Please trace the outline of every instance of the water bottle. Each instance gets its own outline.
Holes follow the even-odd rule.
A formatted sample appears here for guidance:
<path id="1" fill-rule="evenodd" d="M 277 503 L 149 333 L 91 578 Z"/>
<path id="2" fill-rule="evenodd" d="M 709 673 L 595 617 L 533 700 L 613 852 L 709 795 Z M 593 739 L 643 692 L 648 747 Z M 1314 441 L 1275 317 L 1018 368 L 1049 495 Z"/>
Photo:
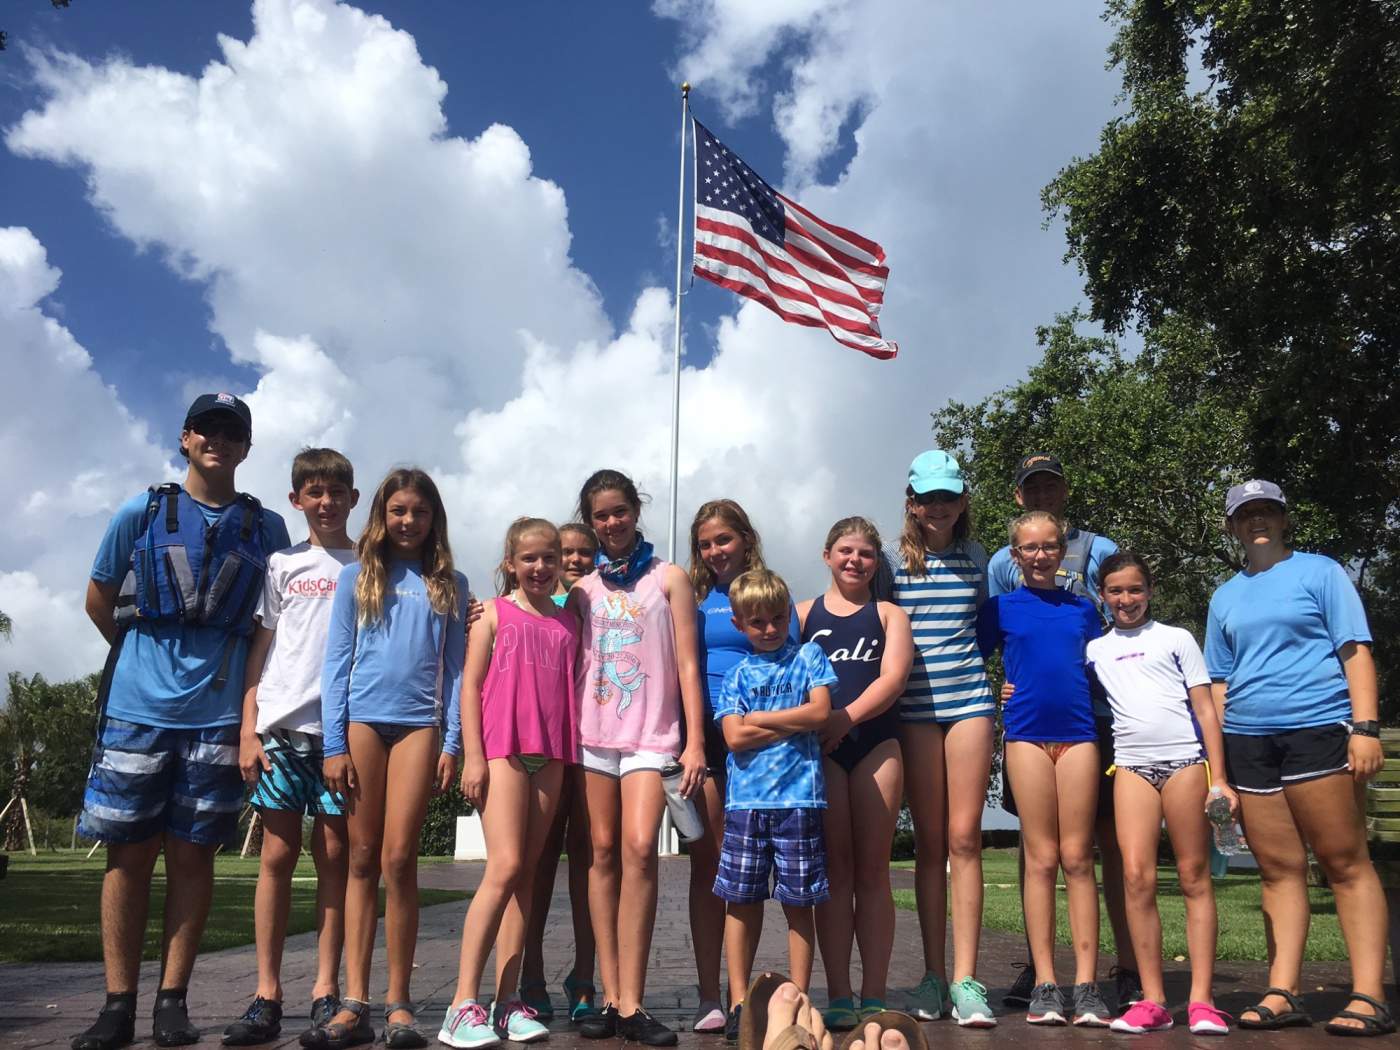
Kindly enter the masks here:
<path id="1" fill-rule="evenodd" d="M 682 796 L 681 791 L 684 769 L 678 762 L 673 760 L 660 771 L 666 804 L 673 824 L 681 840 L 685 842 L 693 842 L 703 837 L 704 831 L 698 811 L 692 799 Z"/>
<path id="2" fill-rule="evenodd" d="M 1246 853 L 1247 847 L 1238 824 L 1233 818 L 1229 801 L 1218 788 L 1212 788 L 1206 810 L 1206 814 L 1212 827 L 1216 851 L 1227 857 Z"/>

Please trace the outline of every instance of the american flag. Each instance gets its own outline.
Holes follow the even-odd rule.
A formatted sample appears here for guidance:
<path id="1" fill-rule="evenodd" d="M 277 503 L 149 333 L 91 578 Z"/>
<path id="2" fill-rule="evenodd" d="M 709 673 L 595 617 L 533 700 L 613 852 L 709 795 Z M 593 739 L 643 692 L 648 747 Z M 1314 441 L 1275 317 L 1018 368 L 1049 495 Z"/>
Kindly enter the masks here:
<path id="1" fill-rule="evenodd" d="M 882 337 L 878 323 L 888 271 L 881 246 L 847 229 L 827 223 L 775 190 L 701 124 L 695 120 L 695 274 L 763 304 L 788 322 L 827 329 L 838 342 L 883 360 L 895 357 L 898 346 Z"/>

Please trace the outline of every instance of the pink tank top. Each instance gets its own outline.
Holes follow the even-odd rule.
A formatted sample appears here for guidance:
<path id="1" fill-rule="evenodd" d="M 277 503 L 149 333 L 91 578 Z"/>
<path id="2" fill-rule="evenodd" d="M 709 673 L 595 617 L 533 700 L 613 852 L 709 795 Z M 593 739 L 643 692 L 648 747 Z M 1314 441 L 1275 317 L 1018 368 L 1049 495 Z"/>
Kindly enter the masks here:
<path id="1" fill-rule="evenodd" d="M 489 759 L 531 753 L 571 763 L 578 762 L 578 724 L 575 680 L 579 635 L 576 616 L 564 610 L 551 617 L 532 615 L 508 597 L 494 599 L 497 625 L 491 661 L 482 687 L 482 732 L 485 758 Z"/>
<path id="2" fill-rule="evenodd" d="M 617 749 L 625 752 L 654 751 L 676 754 L 679 750 L 681 709 L 673 623 L 668 600 L 662 588 L 662 576 L 669 563 L 656 559 L 633 585 L 624 589 L 605 581 L 594 571 L 576 584 L 588 597 L 589 615 L 582 628 L 582 651 L 578 690 L 581 711 L 579 721 L 581 743 L 590 747 Z"/>

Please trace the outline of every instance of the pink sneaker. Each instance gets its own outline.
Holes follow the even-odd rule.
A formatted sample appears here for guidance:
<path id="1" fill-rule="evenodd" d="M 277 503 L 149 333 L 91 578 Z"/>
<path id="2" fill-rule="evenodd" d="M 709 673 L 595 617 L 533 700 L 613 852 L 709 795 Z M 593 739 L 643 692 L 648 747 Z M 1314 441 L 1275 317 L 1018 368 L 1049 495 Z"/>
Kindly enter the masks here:
<path id="1" fill-rule="evenodd" d="M 1214 1005 L 1202 1002 L 1191 1002 L 1188 1007 L 1188 1016 L 1190 1031 L 1194 1034 L 1228 1035 L 1230 1015 L 1218 1009 Z"/>
<path id="2" fill-rule="evenodd" d="M 1114 1031 L 1135 1034 L 1166 1030 L 1173 1027 L 1172 1017 L 1163 1006 L 1148 1000 L 1142 1000 L 1132 1004 L 1124 1014 L 1112 1021 L 1109 1027 Z"/>

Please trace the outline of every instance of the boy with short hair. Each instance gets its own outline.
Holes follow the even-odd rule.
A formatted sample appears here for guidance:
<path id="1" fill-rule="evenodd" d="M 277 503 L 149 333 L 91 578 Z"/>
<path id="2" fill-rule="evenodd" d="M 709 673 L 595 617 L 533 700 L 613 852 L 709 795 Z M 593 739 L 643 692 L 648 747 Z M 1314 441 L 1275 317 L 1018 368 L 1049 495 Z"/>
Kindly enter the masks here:
<path id="1" fill-rule="evenodd" d="M 792 602 L 786 583 L 769 569 L 755 569 L 739 575 L 728 588 L 734 623 L 746 636 L 755 651 L 728 672 L 713 711 L 728 746 L 725 830 L 714 893 L 728 902 L 725 935 L 731 1006 L 725 1030 L 728 1041 L 738 1040 L 740 1016 L 762 927 L 764 902 L 770 895 L 781 903 L 788 923 L 789 974 L 802 991 L 808 988 L 813 964 L 814 906 L 829 898 L 822 816 L 826 803 L 819 732 L 831 711 L 830 688 L 838 679 L 825 653 L 815 644 L 788 641 Z M 770 868 L 776 868 L 776 877 L 770 894 Z"/>
<path id="2" fill-rule="evenodd" d="M 251 799 L 263 821 L 263 841 L 254 915 L 258 976 L 257 994 L 242 1016 L 224 1030 L 223 1045 L 242 1046 L 272 1041 L 280 1034 L 283 996 L 280 969 L 289 913 L 292 878 L 301 850 L 303 813 L 313 815 L 312 852 L 317 878 L 318 971 L 312 993 L 311 1019 L 314 1027 L 339 1010 L 339 969 L 344 937 L 343 912 L 348 869 L 347 825 L 341 801 L 322 782 L 321 678 L 331 609 L 341 569 L 356 558 L 346 527 L 347 517 L 358 500 L 351 462 L 333 449 L 305 448 L 293 460 L 290 504 L 307 518 L 309 540 L 271 555 L 254 615 L 258 624 L 248 652 L 238 760 L 245 780 L 256 786 Z"/>

